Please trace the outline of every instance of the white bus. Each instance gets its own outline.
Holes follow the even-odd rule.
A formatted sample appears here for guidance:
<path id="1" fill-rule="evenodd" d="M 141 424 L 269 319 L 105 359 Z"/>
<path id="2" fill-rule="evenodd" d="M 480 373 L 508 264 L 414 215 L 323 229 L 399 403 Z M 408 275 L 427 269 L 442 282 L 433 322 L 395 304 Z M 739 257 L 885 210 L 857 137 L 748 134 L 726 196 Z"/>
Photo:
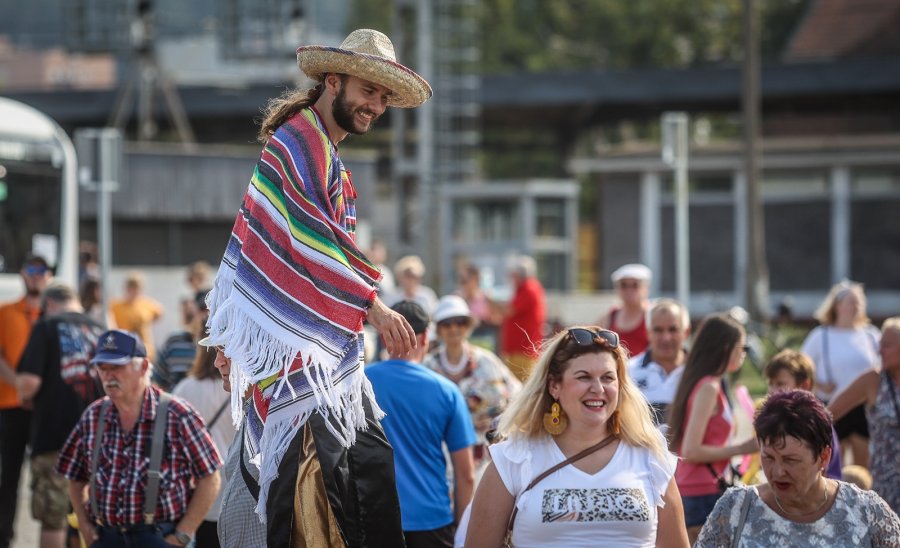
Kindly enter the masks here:
<path id="1" fill-rule="evenodd" d="M 74 147 L 65 132 L 52 120 L 37 110 L 16 101 L 0 97 L 0 302 L 7 302 L 20 296 L 24 291 L 18 274 L 27 255 L 33 253 L 43 256 L 54 269 L 56 277 L 77 289 L 78 246 L 77 163 Z"/>

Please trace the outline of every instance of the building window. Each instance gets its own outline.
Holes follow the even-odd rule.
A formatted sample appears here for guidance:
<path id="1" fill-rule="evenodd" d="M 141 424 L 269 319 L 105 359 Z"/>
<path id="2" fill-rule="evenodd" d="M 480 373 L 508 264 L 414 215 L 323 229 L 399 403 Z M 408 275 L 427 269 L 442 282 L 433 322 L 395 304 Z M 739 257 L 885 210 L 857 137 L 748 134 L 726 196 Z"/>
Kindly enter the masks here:
<path id="1" fill-rule="evenodd" d="M 460 203 L 453 210 L 453 230 L 454 240 L 458 242 L 487 242 L 510 241 L 520 238 L 519 229 L 520 225 L 518 204 L 514 201 L 498 201 L 491 201 Z"/>
<path id="2" fill-rule="evenodd" d="M 565 201 L 561 199 L 550 199 L 545 198 L 536 200 L 536 211 L 535 236 L 539 238 L 543 237 L 550 238 L 564 238 L 566 235 L 566 226 Z"/>

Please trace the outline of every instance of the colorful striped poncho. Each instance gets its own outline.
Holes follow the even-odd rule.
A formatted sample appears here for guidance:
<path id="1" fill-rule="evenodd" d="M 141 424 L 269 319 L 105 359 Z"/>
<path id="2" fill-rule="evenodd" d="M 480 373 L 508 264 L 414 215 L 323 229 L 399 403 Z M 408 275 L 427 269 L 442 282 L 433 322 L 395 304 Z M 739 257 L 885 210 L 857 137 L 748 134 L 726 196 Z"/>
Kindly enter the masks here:
<path id="1" fill-rule="evenodd" d="M 242 396 L 252 384 L 253 405 L 247 415 L 244 442 L 253 463 L 259 466 L 260 495 L 256 512 L 264 522 L 267 495 L 285 450 L 313 411 L 334 419 L 325 421 L 334 436 L 347 448 L 354 443 L 357 429 L 366 426 L 362 403 L 367 394 L 379 419 L 384 414 L 376 407 L 371 386 L 363 373 L 362 326 L 368 306 L 373 302 L 380 273 L 355 245 L 355 191 L 322 122 L 313 108 L 307 108 L 290 118 L 267 142 L 255 169 L 208 300 L 210 345 L 222 345 L 231 361 L 232 417 L 236 425 L 242 420 Z"/>

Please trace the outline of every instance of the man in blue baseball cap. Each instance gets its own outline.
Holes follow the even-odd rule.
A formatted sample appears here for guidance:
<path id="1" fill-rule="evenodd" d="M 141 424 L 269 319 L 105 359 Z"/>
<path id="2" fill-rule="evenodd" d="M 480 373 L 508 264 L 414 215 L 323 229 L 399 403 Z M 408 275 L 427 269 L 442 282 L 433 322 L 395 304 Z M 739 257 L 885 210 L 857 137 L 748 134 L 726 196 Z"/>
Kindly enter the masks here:
<path id="1" fill-rule="evenodd" d="M 150 384 L 152 365 L 148 359 L 146 347 L 136 334 L 121 330 L 110 330 L 100 336 L 92 363 L 97 369 L 107 396 L 87 408 L 62 448 L 56 470 L 69 480 L 69 496 L 78 518 L 80 532 L 87 546 L 186 546 L 191 544 L 195 533 L 215 499 L 218 491 L 221 459 L 199 415 L 179 398 L 165 394 Z M 155 449 L 162 452 L 156 465 L 152 459 Z M 90 483 L 94 495 L 89 501 L 87 488 Z M 165 481 L 154 481 L 157 475 Z M 157 430 L 157 415 L 161 422 Z"/>

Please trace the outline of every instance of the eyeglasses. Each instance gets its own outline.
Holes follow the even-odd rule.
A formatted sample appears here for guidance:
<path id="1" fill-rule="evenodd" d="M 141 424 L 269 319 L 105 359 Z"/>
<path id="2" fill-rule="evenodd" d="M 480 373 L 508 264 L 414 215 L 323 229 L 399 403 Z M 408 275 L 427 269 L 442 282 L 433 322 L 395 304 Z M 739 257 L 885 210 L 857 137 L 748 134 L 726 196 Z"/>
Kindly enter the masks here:
<path id="1" fill-rule="evenodd" d="M 613 349 L 619 347 L 619 335 L 615 332 L 602 329 L 570 328 L 568 331 L 569 336 L 580 346 L 592 346 L 596 344 L 596 338 L 602 339 L 606 342 L 608 347 Z"/>
<path id="2" fill-rule="evenodd" d="M 442 320 L 436 324 L 440 327 L 452 327 L 450 326 L 464 327 L 468 326 L 470 321 L 467 317 L 455 317 Z"/>
<path id="3" fill-rule="evenodd" d="M 745 355 L 746 354 L 750 353 L 751 349 L 750 345 L 743 345 L 742 347 L 742 351 Z"/>
<path id="4" fill-rule="evenodd" d="M 23 268 L 25 274 L 29 276 L 42 275 L 44 274 L 49 270 L 45 267 L 40 265 L 28 265 Z"/>

